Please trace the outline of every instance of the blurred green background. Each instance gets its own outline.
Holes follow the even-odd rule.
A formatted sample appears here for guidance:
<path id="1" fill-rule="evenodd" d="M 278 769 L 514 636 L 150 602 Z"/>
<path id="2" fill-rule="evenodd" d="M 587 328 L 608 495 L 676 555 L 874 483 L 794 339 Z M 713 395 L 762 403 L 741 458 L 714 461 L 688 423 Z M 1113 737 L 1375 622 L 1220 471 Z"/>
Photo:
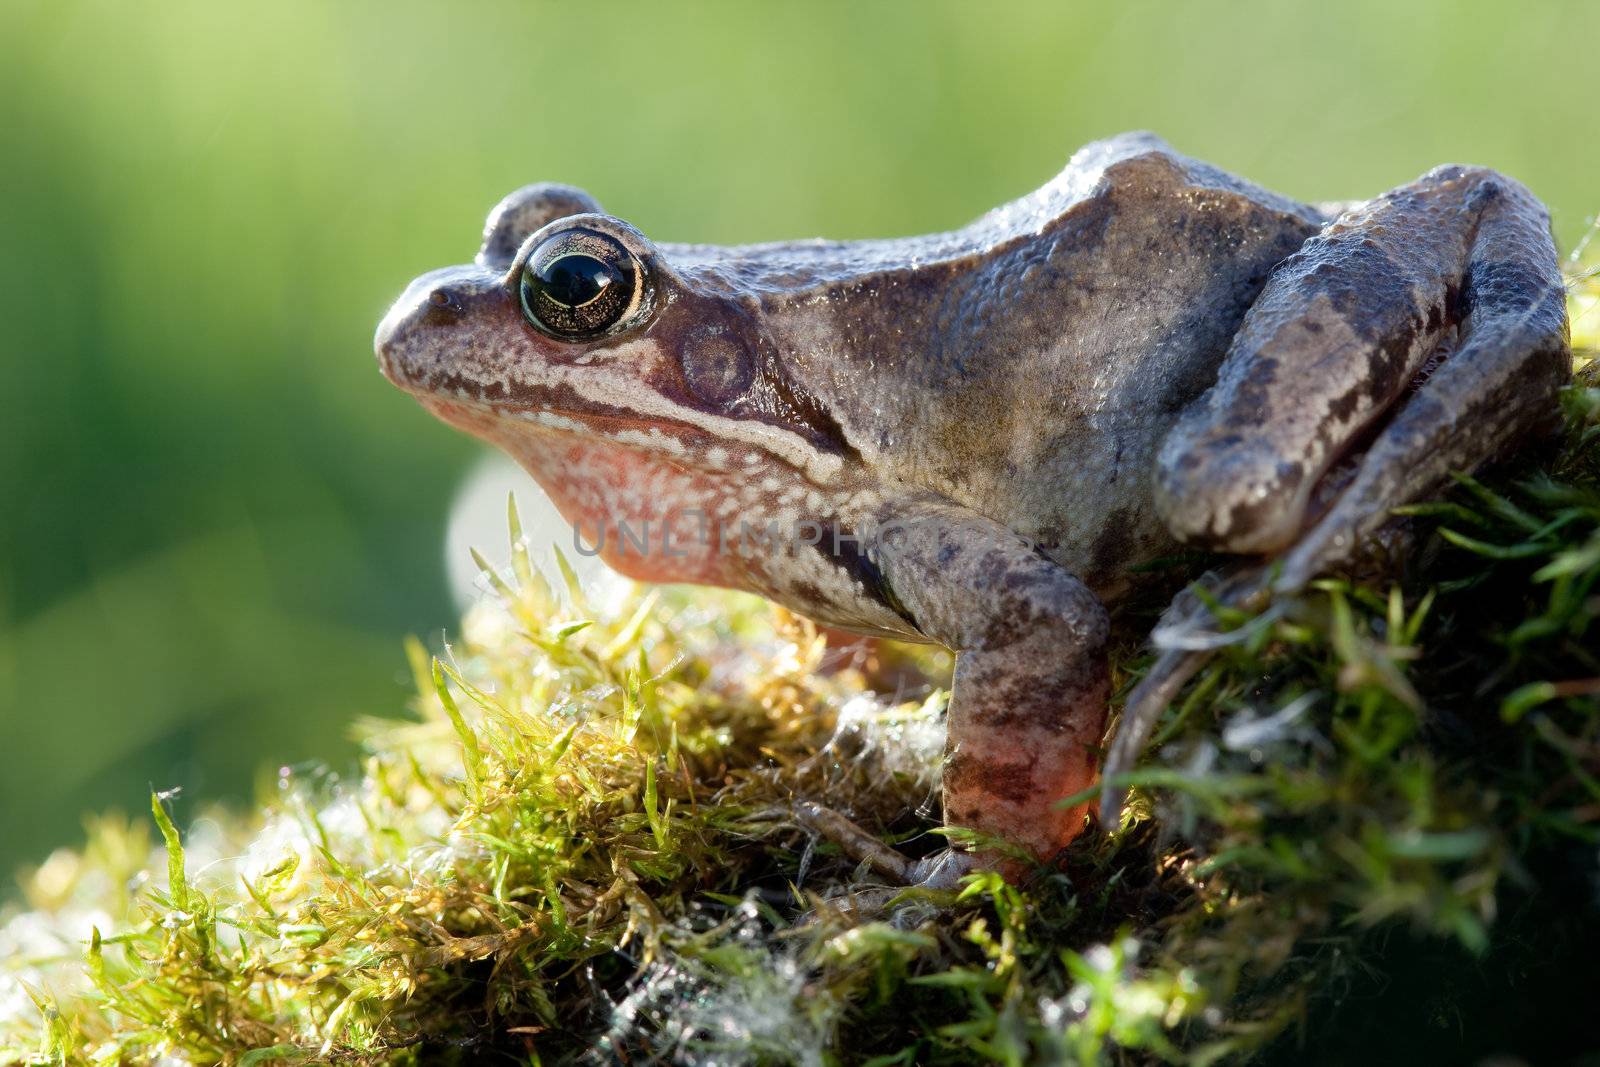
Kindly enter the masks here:
<path id="1" fill-rule="evenodd" d="M 577 182 L 657 239 L 733 242 L 811 235 L 890 235 L 950 227 L 1043 181 L 1084 141 L 1133 127 L 1155 128 L 1183 149 L 1302 199 L 1370 196 L 1445 160 L 1489 163 L 1522 178 L 1550 203 L 1563 244 L 1576 242 L 1600 201 L 1592 64 L 1600 11 L 1595 3 L 1022 3 L 598 4 L 140 0 L 0 0 L 0 705 L 0 870 L 41 858 L 95 808 L 143 808 L 148 787 L 184 786 L 187 797 L 246 796 L 264 769 L 308 759 L 349 760 L 348 723 L 359 713 L 395 713 L 406 700 L 401 635 L 437 636 L 455 617 L 443 578 L 442 533 L 453 490 L 477 451 L 379 378 L 369 335 L 387 303 L 416 272 L 471 257 L 485 210 L 510 189 L 537 178 Z"/>

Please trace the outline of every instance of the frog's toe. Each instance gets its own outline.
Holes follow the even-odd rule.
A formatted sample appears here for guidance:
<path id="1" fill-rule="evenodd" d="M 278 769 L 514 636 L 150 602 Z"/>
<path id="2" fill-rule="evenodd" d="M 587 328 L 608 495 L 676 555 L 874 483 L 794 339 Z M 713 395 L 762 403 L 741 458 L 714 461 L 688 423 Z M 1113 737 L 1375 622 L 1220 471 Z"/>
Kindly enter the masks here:
<path id="1" fill-rule="evenodd" d="M 1275 562 L 1262 565 L 1246 564 L 1236 566 L 1226 573 L 1211 572 L 1201 577 L 1175 597 L 1151 633 L 1151 643 L 1158 652 L 1190 651 L 1195 652 L 1213 651 L 1243 641 L 1278 616 L 1270 603 L 1279 567 Z M 1227 629 L 1221 627 L 1213 605 L 1248 613 L 1255 616 L 1243 625 Z"/>
<path id="2" fill-rule="evenodd" d="M 908 865 L 906 883 L 920 888 L 943 891 L 958 889 L 964 877 L 983 865 L 975 854 L 945 849 Z"/>
<path id="3" fill-rule="evenodd" d="M 912 883 L 914 863 L 842 814 L 813 801 L 802 800 L 795 803 L 793 810 L 796 821 L 820 837 L 835 844 L 851 859 L 864 863 L 881 876 L 902 885 Z"/>
<path id="4" fill-rule="evenodd" d="M 1162 712 L 1176 697 L 1183 687 L 1214 653 L 1210 651 L 1169 650 L 1162 653 L 1127 699 L 1121 717 L 1110 741 L 1102 770 L 1100 821 L 1107 828 L 1116 828 L 1129 787 L 1120 779 L 1134 768 Z"/>
<path id="5" fill-rule="evenodd" d="M 947 848 L 917 860 L 911 860 L 860 827 L 840 813 L 812 801 L 798 801 L 793 808 L 796 821 L 821 837 L 835 844 L 850 858 L 866 865 L 876 873 L 897 885 L 942 891 L 957 889 L 965 876 L 978 869 L 995 869 L 1010 881 L 1015 881 L 1026 871 L 1020 861 L 1007 857 L 971 853 Z"/>
<path id="6" fill-rule="evenodd" d="M 1150 637 L 1159 655 L 1127 699 L 1103 762 L 1100 820 L 1106 827 L 1116 827 L 1128 788 L 1120 779 L 1134 768 L 1164 709 L 1219 648 L 1244 640 L 1278 617 L 1278 610 L 1268 603 L 1279 567 L 1271 564 L 1240 566 L 1224 576 L 1208 575 L 1195 584 L 1209 590 L 1209 598 L 1201 599 L 1193 586 L 1176 596 Z M 1226 630 L 1219 627 L 1211 603 L 1255 613 L 1253 618 L 1241 626 Z"/>

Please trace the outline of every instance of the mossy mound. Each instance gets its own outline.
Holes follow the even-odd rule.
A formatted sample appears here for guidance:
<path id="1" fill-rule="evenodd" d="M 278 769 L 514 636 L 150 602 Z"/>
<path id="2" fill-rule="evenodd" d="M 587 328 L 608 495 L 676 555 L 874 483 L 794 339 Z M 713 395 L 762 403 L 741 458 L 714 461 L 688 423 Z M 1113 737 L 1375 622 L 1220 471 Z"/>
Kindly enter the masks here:
<path id="1" fill-rule="evenodd" d="M 957 894 L 886 890 L 793 818 L 795 800 L 821 800 L 912 852 L 937 847 L 936 779 L 944 690 L 915 683 L 948 669 L 941 653 L 891 648 L 842 660 L 810 626 L 750 598 L 704 591 L 624 592 L 591 604 L 569 575 L 552 588 L 522 552 L 437 660 L 413 646 L 418 696 L 412 721 L 363 723 L 367 754 L 357 777 L 285 770 L 254 814 L 209 813 L 180 836 L 158 796 L 151 821 L 98 820 L 81 850 L 60 852 L 24 879 L 25 901 L 0 929 L 0 1063 L 704 1062 L 829 1064 L 1211 1062 L 1252 1057 L 1321 1060 L 1569 1054 L 1586 1041 L 1588 974 L 1600 934 L 1600 375 L 1587 366 L 1568 396 L 1569 428 L 1558 448 L 1412 512 L 1421 539 L 1398 585 L 1329 580 L 1267 619 L 1223 618 L 1237 635 L 1166 714 L 1120 827 L 1086 831 L 1057 864 L 1015 887 L 977 875 Z M 1118 669 L 1126 684 L 1138 675 L 1150 612 L 1131 611 Z M 1597 313 L 1590 290 L 1575 295 L 1574 321 L 1590 349 Z"/>

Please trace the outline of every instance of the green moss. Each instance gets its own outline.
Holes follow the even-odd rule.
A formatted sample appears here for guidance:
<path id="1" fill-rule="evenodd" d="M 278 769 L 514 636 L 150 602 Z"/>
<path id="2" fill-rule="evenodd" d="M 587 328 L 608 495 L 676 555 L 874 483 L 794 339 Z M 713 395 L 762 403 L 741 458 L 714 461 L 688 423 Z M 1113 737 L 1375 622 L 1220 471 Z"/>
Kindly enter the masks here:
<path id="1" fill-rule="evenodd" d="M 155 798 L 154 823 L 97 820 L 81 850 L 60 852 L 24 879 L 25 900 L 0 928 L 0 1063 L 375 1063 L 649 1059 L 758 1063 L 1209 1062 L 1253 1054 L 1333 1058 L 1374 1049 L 1569 1051 L 1575 1023 L 1539 1015 L 1579 988 L 1560 968 L 1586 966 L 1599 938 L 1592 886 L 1600 823 L 1600 380 L 1590 367 L 1568 393 L 1569 429 L 1559 448 L 1412 512 L 1420 541 L 1398 584 L 1329 579 L 1269 620 L 1226 619 L 1240 634 L 1185 691 L 1156 734 L 1122 826 L 1084 834 L 1053 868 L 1016 887 L 978 875 L 958 895 L 881 889 L 791 816 L 795 799 L 822 799 L 911 851 L 937 848 L 933 777 L 944 691 L 902 702 L 871 691 L 858 664 L 839 667 L 812 627 L 750 598 L 704 591 L 626 592 L 608 604 L 588 603 L 569 574 L 552 587 L 521 552 L 440 658 L 412 645 L 417 696 L 411 719 L 361 724 L 366 756 L 357 777 L 285 770 L 255 813 L 208 813 L 180 837 L 167 798 Z M 876 676 L 942 676 L 943 654 L 886 648 Z M 1152 619 L 1134 611 L 1118 670 L 1130 684 L 1147 662 L 1136 640 Z M 1574 296 L 1580 339 L 1593 347 L 1593 291 Z"/>

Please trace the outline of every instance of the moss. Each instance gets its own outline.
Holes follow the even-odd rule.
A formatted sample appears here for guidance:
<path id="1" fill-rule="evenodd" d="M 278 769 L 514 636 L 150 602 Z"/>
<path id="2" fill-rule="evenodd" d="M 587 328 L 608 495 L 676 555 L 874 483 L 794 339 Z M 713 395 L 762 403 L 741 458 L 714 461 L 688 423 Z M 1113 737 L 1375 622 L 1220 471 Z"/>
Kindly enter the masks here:
<path id="1" fill-rule="evenodd" d="M 1581 1040 L 1580 979 L 1600 942 L 1592 885 L 1600 826 L 1600 379 L 1591 366 L 1568 393 L 1568 429 L 1560 446 L 1411 513 L 1419 544 L 1398 581 L 1329 579 L 1270 619 L 1225 618 L 1239 636 L 1187 688 L 1159 728 L 1121 827 L 1093 830 L 1019 887 L 977 875 L 956 895 L 882 889 L 791 816 L 795 799 L 822 799 L 911 851 L 936 848 L 935 773 L 944 690 L 905 683 L 948 671 L 942 653 L 892 647 L 844 662 L 807 623 L 737 594 L 630 589 L 591 604 L 568 573 L 548 583 L 521 551 L 439 658 L 411 646 L 418 695 L 409 720 L 361 723 L 366 756 L 356 776 L 285 769 L 254 813 L 208 812 L 180 836 L 173 798 L 156 796 L 149 822 L 106 818 L 23 880 L 24 899 L 0 929 L 0 1063 L 376 1063 L 665 1059 L 728 1063 L 1211 1062 L 1254 1056 L 1336 1060 L 1380 1051 L 1569 1053 Z M 1125 690 L 1147 663 L 1137 640 L 1152 618 L 1133 611 L 1117 666 Z M 1574 294 L 1579 340 L 1594 348 L 1594 291 Z"/>

